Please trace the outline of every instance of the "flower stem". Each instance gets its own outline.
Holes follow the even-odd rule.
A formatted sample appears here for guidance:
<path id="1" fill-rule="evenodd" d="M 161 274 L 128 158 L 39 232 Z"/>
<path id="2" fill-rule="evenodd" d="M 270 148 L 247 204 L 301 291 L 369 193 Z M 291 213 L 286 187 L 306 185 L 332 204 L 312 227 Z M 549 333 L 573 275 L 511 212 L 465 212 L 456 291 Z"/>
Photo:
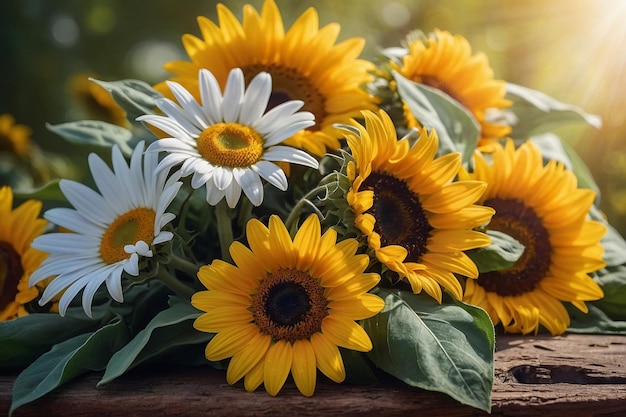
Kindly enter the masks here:
<path id="1" fill-rule="evenodd" d="M 194 278 L 196 277 L 199 269 L 199 266 L 189 261 L 174 254 L 172 254 L 169 261 L 168 265 L 177 270 L 181 271 Z"/>
<path id="2" fill-rule="evenodd" d="M 298 219 L 301 213 L 304 206 L 307 205 L 312 206 L 312 208 L 316 209 L 316 206 L 309 199 L 323 192 L 327 192 L 327 187 L 325 184 L 315 188 L 302 197 L 296 204 L 291 211 L 285 222 L 286 229 L 289 231 L 294 221 Z"/>
<path id="3" fill-rule="evenodd" d="M 159 268 L 156 278 L 166 285 L 169 288 L 175 292 L 179 296 L 189 300 L 195 292 L 195 290 L 181 282 L 169 273 L 166 268 Z"/>
<path id="4" fill-rule="evenodd" d="M 231 216 L 231 210 L 227 205 L 226 200 L 222 199 L 216 206 L 215 212 L 216 216 L 218 233 L 221 251 L 221 259 L 227 262 L 233 262 L 229 252 L 229 248 L 233 241 L 232 221 Z"/>

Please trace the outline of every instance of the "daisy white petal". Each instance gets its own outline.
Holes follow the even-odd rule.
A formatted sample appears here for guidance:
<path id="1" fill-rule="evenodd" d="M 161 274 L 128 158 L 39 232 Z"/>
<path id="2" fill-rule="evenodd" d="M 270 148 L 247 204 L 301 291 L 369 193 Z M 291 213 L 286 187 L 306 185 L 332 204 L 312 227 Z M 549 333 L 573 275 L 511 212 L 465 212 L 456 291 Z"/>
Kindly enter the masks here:
<path id="1" fill-rule="evenodd" d="M 246 89 L 243 71 L 237 67 L 229 72 L 223 94 L 214 75 L 203 68 L 198 74 L 198 83 L 201 103 L 196 102 L 192 95 L 178 84 L 171 82 L 165 83 L 179 103 L 175 104 L 167 100 L 157 100 L 156 104 L 167 116 L 144 116 L 139 119 L 171 134 L 171 138 L 161 139 L 150 145 L 148 152 L 167 152 L 155 171 L 161 172 L 179 165 L 177 171 L 183 178 L 192 175 L 191 185 L 195 190 L 205 184 L 207 204 L 215 205 L 225 198 L 230 207 L 236 206 L 242 192 L 256 205 L 261 205 L 263 196 L 261 177 L 282 190 L 288 189 L 286 177 L 274 168 L 269 168 L 263 161 L 281 161 L 318 168 L 318 161 L 301 150 L 283 147 L 276 149 L 276 145 L 314 124 L 313 113 L 299 111 L 303 105 L 303 101 L 287 101 L 266 112 L 272 92 L 270 73 L 261 72 L 255 76 Z M 259 178 L 259 169 L 264 173 Z M 237 170 L 235 181 L 232 175 Z"/>
<path id="2" fill-rule="evenodd" d="M 102 233 L 102 229 L 78 214 L 78 217 L 75 210 L 67 208 L 60 207 L 58 208 L 52 208 L 46 212 L 45 217 L 51 222 L 57 225 L 73 231 L 80 230 L 82 234 L 96 237 L 100 237 Z"/>
<path id="3" fill-rule="evenodd" d="M 211 124 L 217 123 L 223 121 L 222 110 L 222 96 L 219 84 L 212 73 L 203 68 L 199 73 L 199 80 L 200 92 L 202 103 L 202 109 L 207 117 L 207 121 Z"/>
<path id="4" fill-rule="evenodd" d="M 279 189 L 283 191 L 287 190 L 288 186 L 288 182 L 283 170 L 275 164 L 271 162 L 267 161 L 259 161 L 255 166 L 255 171 L 257 171 L 259 175 Z"/>
<path id="5" fill-rule="evenodd" d="M 244 95 L 244 81 L 243 72 L 238 67 L 230 72 L 224 92 L 223 103 L 229 103 L 234 105 L 222 105 L 223 121 L 226 122 L 238 122 L 242 103 Z"/>
<path id="6" fill-rule="evenodd" d="M 267 73 L 263 72 L 258 74 L 252 79 L 244 96 L 244 99 L 241 108 L 239 123 L 247 125 L 251 125 L 261 118 L 268 104 L 271 94 L 271 76 Z"/>
<path id="7" fill-rule="evenodd" d="M 174 174 L 172 180 L 166 180 L 167 173 L 155 174 L 157 156 L 148 154 L 144 159 L 144 143 L 140 142 L 133 151 L 128 164 L 117 146 L 113 146 L 112 155 L 113 170 L 108 169 L 96 156 L 89 157 L 93 176 L 99 176 L 96 182 L 103 195 L 81 184 L 65 180 L 61 181 L 61 190 L 75 209 L 53 209 L 48 212 L 50 218 L 71 229 L 75 233 L 51 233 L 40 236 L 32 242 L 32 246 L 48 253 L 48 257 L 30 277 L 29 286 L 51 276 L 55 276 L 44 291 L 39 304 L 44 304 L 58 294 L 64 291 L 59 302 L 59 312 L 63 315 L 73 298 L 84 288 L 82 303 L 86 314 L 91 316 L 91 304 L 95 293 L 105 280 L 110 294 L 117 302 L 122 300 L 121 288 L 122 272 L 126 271 L 137 275 L 139 258 L 153 256 L 153 245 L 172 240 L 173 234 L 162 233 L 161 228 L 174 218 L 173 214 L 165 212 L 181 186 L 178 174 Z"/>
<path id="8" fill-rule="evenodd" d="M 301 150 L 285 146 L 275 146 L 264 153 L 264 159 L 270 161 L 278 161 L 294 163 L 317 169 L 319 167 L 319 163 L 313 156 Z"/>
<path id="9" fill-rule="evenodd" d="M 237 182 L 241 187 L 246 196 L 254 206 L 259 206 L 263 200 L 263 186 L 260 179 L 259 174 L 252 170 L 236 168 L 232 171 Z"/>
<path id="10" fill-rule="evenodd" d="M 186 131 L 193 137 L 197 137 L 202 131 L 194 123 L 188 119 L 188 115 L 175 103 L 167 98 L 159 98 L 155 100 L 155 104 L 170 118 L 180 125 Z M 190 113 L 189 116 L 193 117 L 194 113 Z"/>

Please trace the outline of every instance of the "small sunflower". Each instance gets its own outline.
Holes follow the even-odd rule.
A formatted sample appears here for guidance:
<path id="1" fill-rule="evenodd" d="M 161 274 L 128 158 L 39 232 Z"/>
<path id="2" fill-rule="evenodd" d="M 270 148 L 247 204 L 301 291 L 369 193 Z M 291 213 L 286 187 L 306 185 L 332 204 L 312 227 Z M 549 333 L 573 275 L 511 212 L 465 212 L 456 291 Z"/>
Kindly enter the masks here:
<path id="1" fill-rule="evenodd" d="M 46 288 L 39 303 L 43 305 L 63 291 L 59 304 L 59 312 L 63 316 L 72 300 L 83 288 L 82 303 L 85 313 L 91 317 L 91 305 L 95 292 L 104 282 L 113 300 L 123 302 L 122 273 L 125 272 L 133 276 L 139 276 L 139 257 L 153 257 L 154 246 L 173 239 L 173 234 L 162 229 L 176 216 L 165 211 L 176 195 L 182 183 L 177 181 L 178 175 L 173 175 L 168 179 L 166 173 L 155 174 L 157 155 L 153 153 L 143 155 L 144 143 L 140 142 L 133 151 L 128 165 L 118 146 L 112 148 L 113 171 L 95 153 L 90 155 L 88 161 L 93 178 L 101 194 L 82 184 L 71 180 L 60 180 L 60 189 L 75 209 L 65 208 L 54 208 L 46 211 L 44 218 L 72 233 L 50 233 L 39 236 L 33 241 L 32 246 L 50 254 L 31 275 L 29 281 L 31 286 L 51 276 L 56 276 Z"/>
<path id="2" fill-rule="evenodd" d="M 13 194 L 10 187 L 2 186 L 0 190 L 0 321 L 4 321 L 27 315 L 28 311 L 25 306 L 38 297 L 45 282 L 39 287 L 28 288 L 28 279 L 32 272 L 38 268 L 47 255 L 42 252 L 30 247 L 32 241 L 44 232 L 47 222 L 38 217 L 42 206 L 40 201 L 28 200 L 13 210 Z M 54 310 L 54 303 L 49 307 Z"/>
<path id="3" fill-rule="evenodd" d="M 255 218 L 247 223 L 247 235 L 249 248 L 236 241 L 229 249 L 236 266 L 219 260 L 200 269 L 198 277 L 208 290 L 196 293 L 192 298 L 192 305 L 206 313 L 197 318 L 194 325 L 200 331 L 217 333 L 206 347 L 206 358 L 214 361 L 231 358 L 226 375 L 229 384 L 234 384 L 243 377 L 246 391 L 254 391 L 262 382 L 270 395 L 277 395 L 290 373 L 302 395 L 311 396 L 315 389 L 317 368 L 334 382 L 342 382 L 346 375 L 339 347 L 360 351 L 372 350 L 372 343 L 366 332 L 354 321 L 372 317 L 384 307 L 383 299 L 367 292 L 380 281 L 379 274 L 364 272 L 369 263 L 368 255 L 356 253 L 359 244 L 352 238 L 336 243 L 337 234 L 331 228 L 322 235 L 318 216 L 310 215 L 300 227 L 293 240 L 279 217 L 272 215 L 267 228 Z"/>
<path id="4" fill-rule="evenodd" d="M 0 153 L 6 152 L 20 159 L 24 159 L 28 158 L 34 145 L 31 139 L 31 129 L 27 126 L 15 123 L 15 120 L 13 116 L 9 114 L 2 114 L 0 117 Z"/>
<path id="5" fill-rule="evenodd" d="M 371 79 L 369 72 L 375 68 L 372 63 L 357 58 L 363 49 L 365 42 L 363 38 L 351 38 L 335 45 L 340 29 L 339 24 L 333 23 L 319 29 L 318 14 L 314 8 L 310 8 L 301 15 L 286 33 L 279 9 L 273 0 L 265 0 L 260 15 L 249 3 L 243 7 L 243 23 L 239 22 L 232 12 L 222 4 L 217 5 L 219 26 L 203 16 L 197 19 L 204 40 L 188 34 L 183 37 L 183 44 L 192 62 L 172 62 L 165 65 L 165 69 L 176 75 L 172 80 L 181 84 L 198 98 L 197 73 L 200 68 L 206 68 L 214 74 L 221 86 L 225 85 L 229 72 L 234 68 L 241 68 L 248 82 L 259 72 L 267 72 L 272 75 L 273 85 L 270 106 L 274 106 L 289 100 L 300 100 L 304 102 L 304 109 L 315 115 L 316 124 L 294 135 L 285 143 L 323 157 L 327 149 L 334 150 L 339 149 L 339 142 L 332 127 L 334 123 L 345 123 L 352 117 L 357 117 L 361 109 L 376 109 L 376 99 L 360 87 Z M 159 84 L 155 88 L 165 94 L 169 93 L 165 84 Z"/>
<path id="6" fill-rule="evenodd" d="M 352 185 L 347 194 L 347 200 L 355 215 L 355 225 L 367 237 L 369 246 L 382 264 L 409 281 L 414 292 L 425 291 L 440 302 L 442 298 L 440 284 L 458 298 L 462 296 L 461 286 L 454 273 L 477 278 L 478 272 L 475 264 L 463 251 L 489 245 L 490 239 L 483 233 L 471 230 L 489 221 L 494 209 L 474 204 L 486 188 L 486 184 L 480 181 L 453 181 L 461 166 L 461 154 L 453 153 L 437 158 L 438 140 L 435 131 L 428 132 L 422 128 L 418 141 L 411 147 L 407 138 L 398 140 L 392 121 L 382 109 L 378 114 L 364 111 L 365 126 L 354 123 L 360 134 L 345 133 L 355 164 Z"/>
<path id="7" fill-rule="evenodd" d="M 505 147 L 497 146 L 493 155 L 493 162 L 490 166 L 478 153 L 475 158 L 475 170 L 469 177 L 487 182 L 489 186 L 479 202 L 496 210 L 487 229 L 503 232 L 518 240 L 525 248 L 522 255 L 514 265 L 504 270 L 481 273 L 477 280 L 468 280 L 463 301 L 485 308 L 495 324 L 502 323 L 507 332 L 536 333 L 540 324 L 554 335 L 563 333 L 569 325 L 570 319 L 562 301 L 570 302 L 583 312 L 587 312 L 585 301 L 601 299 L 603 291 L 588 274 L 605 266 L 600 240 L 606 230 L 603 224 L 588 219 L 588 214 L 596 193 L 587 189 L 579 189 L 574 174 L 564 168 L 563 164 L 551 160 L 544 166 L 541 151 L 529 140 L 516 150 L 513 142 L 508 140 Z"/>
<path id="8" fill-rule="evenodd" d="M 470 43 L 462 36 L 436 29 L 426 37 L 416 37 L 408 39 L 408 53 L 402 57 L 402 64 L 392 62 L 392 66 L 407 79 L 439 89 L 453 98 L 473 114 L 481 128 L 481 138 L 478 146 L 487 146 L 506 136 L 511 130 L 510 126 L 498 124 L 489 120 L 488 112 L 509 107 L 512 103 L 505 98 L 506 90 L 506 82 L 499 80 L 495 80 L 493 71 L 489 65 L 488 58 L 482 53 L 472 54 Z M 405 117 L 409 128 L 417 126 L 419 122 L 405 108 Z"/>
<path id="9" fill-rule="evenodd" d="M 318 161 L 302 150 L 278 145 L 292 135 L 314 123 L 312 113 L 298 111 L 302 106 L 302 101 L 290 100 L 266 112 L 272 86 L 272 77 L 267 73 L 259 73 L 251 80 L 246 91 L 242 71 L 236 67 L 230 73 L 223 95 L 215 77 L 206 69 L 200 70 L 198 75 L 202 100 L 199 104 L 179 83 L 167 82 L 168 86 L 182 107 L 167 98 L 156 99 L 156 104 L 167 116 L 145 115 L 138 118 L 172 136 L 155 141 L 148 147 L 148 152 L 167 151 L 167 156 L 158 164 L 157 171 L 167 170 L 183 162 L 179 171 L 183 177 L 193 174 L 191 186 L 196 189 L 204 185 L 206 189 L 206 200 L 211 205 L 216 205 L 224 198 L 231 209 L 236 206 L 243 192 L 254 206 L 262 204 L 264 194 L 261 177 L 284 192 L 289 187 L 285 173 L 275 162 L 289 162 L 318 169 Z"/>
<path id="10" fill-rule="evenodd" d="M 127 127 L 129 124 L 126 118 L 126 113 L 115 101 L 107 90 L 90 79 L 90 74 L 79 73 L 74 76 L 71 81 L 69 87 L 72 94 L 85 112 L 91 118 L 95 118 L 118 126 Z"/>

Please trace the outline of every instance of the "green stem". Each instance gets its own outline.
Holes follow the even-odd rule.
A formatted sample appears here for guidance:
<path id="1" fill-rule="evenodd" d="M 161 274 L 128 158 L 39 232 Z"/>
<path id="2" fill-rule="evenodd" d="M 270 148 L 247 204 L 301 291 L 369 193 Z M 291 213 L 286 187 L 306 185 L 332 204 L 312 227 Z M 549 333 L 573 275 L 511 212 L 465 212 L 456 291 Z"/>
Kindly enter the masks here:
<path id="1" fill-rule="evenodd" d="M 225 199 L 222 199 L 216 206 L 215 210 L 216 216 L 218 233 L 221 251 L 221 259 L 227 262 L 232 262 L 232 260 L 229 251 L 230 246 L 234 240 L 233 236 L 232 227 L 231 210 L 228 206 Z"/>
<path id="2" fill-rule="evenodd" d="M 298 219 L 304 206 L 308 204 L 314 206 L 309 199 L 319 194 L 323 191 L 325 192 L 327 189 L 326 185 L 322 185 L 317 187 L 310 191 L 299 200 L 293 208 L 290 213 L 285 222 L 285 226 L 289 231 L 294 221 Z"/>
<path id="3" fill-rule="evenodd" d="M 166 286 L 172 290 L 178 295 L 186 299 L 190 299 L 195 292 L 195 290 L 188 286 L 184 284 L 169 273 L 166 268 L 161 267 L 158 272 L 156 278 L 166 285 Z"/>
<path id="4" fill-rule="evenodd" d="M 195 278 L 199 269 L 199 266 L 189 261 L 174 254 L 171 255 L 168 265 L 175 269 L 183 272 L 190 276 Z"/>

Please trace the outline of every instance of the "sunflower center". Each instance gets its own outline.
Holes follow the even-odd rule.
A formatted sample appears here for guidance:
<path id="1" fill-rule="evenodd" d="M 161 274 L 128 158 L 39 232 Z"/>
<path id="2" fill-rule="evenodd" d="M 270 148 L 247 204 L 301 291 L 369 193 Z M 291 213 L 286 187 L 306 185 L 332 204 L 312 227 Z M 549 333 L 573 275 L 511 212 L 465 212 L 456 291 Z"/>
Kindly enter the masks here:
<path id="1" fill-rule="evenodd" d="M 242 68 L 248 82 L 261 71 L 265 71 L 271 74 L 272 78 L 272 92 L 268 106 L 268 110 L 278 105 L 291 100 L 302 100 L 304 103 L 302 110 L 310 112 L 315 116 L 315 120 L 324 120 L 326 113 L 325 107 L 326 101 L 324 95 L 311 82 L 310 78 L 300 73 L 297 69 L 286 67 L 274 63 L 269 65 L 259 64 L 255 64 Z M 318 130 L 319 126 L 317 124 L 308 128 L 308 130 Z"/>
<path id="2" fill-rule="evenodd" d="M 22 267 L 20 255 L 14 250 L 13 246 L 8 243 L 0 241 L 0 311 L 3 311 L 9 303 L 13 301 L 18 291 L 18 284 L 24 272 Z"/>
<path id="3" fill-rule="evenodd" d="M 156 214 L 152 209 L 146 208 L 137 208 L 127 212 L 116 219 L 107 229 L 102 238 L 100 246 L 100 255 L 104 262 L 108 264 L 112 264 L 129 258 L 130 254 L 126 253 L 124 246 L 129 245 L 133 245 L 142 240 L 150 246 L 154 238 L 154 226 Z"/>
<path id="4" fill-rule="evenodd" d="M 247 167 L 259 161 L 263 155 L 264 145 L 263 137 L 254 129 L 250 127 L 236 123 L 218 123 L 207 128 L 203 131 L 198 139 L 197 144 L 199 152 L 204 159 L 217 166 L 238 167 Z"/>
<path id="5" fill-rule="evenodd" d="M 532 291 L 548 272 L 551 262 L 551 254 L 552 250 L 548 233 L 541 221 L 533 209 L 525 205 L 521 201 L 514 199 L 493 198 L 487 200 L 482 204 L 494 208 L 496 212 L 489 224 L 489 229 L 496 230 L 507 234 L 514 238 L 524 245 L 525 249 L 522 255 L 515 264 L 507 269 L 480 274 L 477 283 L 487 291 L 496 293 L 501 296 L 516 296 Z"/>
<path id="6" fill-rule="evenodd" d="M 408 251 L 407 261 L 417 262 L 426 251 L 427 240 L 432 229 L 427 219 L 418 196 L 410 190 L 406 182 L 389 175 L 372 172 L 364 182 L 363 187 L 374 191 L 373 205 L 367 212 L 373 215 L 375 219 L 374 231 L 381 236 L 381 245 L 400 245 Z"/>
<path id="7" fill-rule="evenodd" d="M 259 289 L 253 300 L 252 309 L 256 322 L 261 332 L 269 335 L 276 341 L 281 340 L 294 341 L 308 338 L 313 334 L 320 331 L 323 318 L 327 315 L 327 301 L 324 295 L 324 290 L 319 284 L 317 280 L 304 271 L 289 269 L 279 269 L 266 277 L 260 284 Z"/>

